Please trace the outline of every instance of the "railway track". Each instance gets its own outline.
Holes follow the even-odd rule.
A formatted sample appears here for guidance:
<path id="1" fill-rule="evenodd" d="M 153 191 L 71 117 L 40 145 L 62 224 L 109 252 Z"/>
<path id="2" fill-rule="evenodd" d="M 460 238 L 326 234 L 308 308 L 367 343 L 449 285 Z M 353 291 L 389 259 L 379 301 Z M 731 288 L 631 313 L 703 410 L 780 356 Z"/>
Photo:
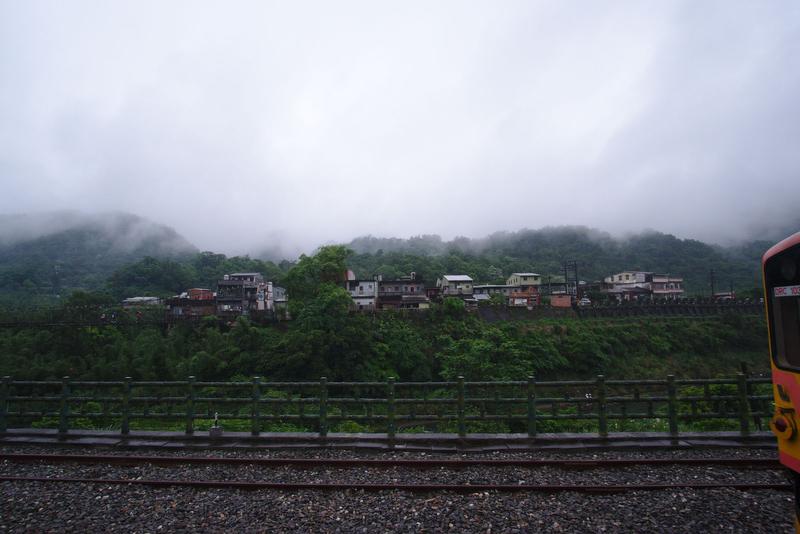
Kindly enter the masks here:
<path id="1" fill-rule="evenodd" d="M 301 483 L 222 481 L 214 480 L 132 479 L 79 478 L 67 477 L 24 477 L 2 476 L 0 482 L 37 482 L 51 484 L 58 483 L 143 486 L 160 487 L 170 487 L 175 486 L 197 488 L 297 491 L 303 490 L 330 491 L 360 490 L 365 491 L 402 491 L 416 493 L 425 493 L 446 491 L 458 493 L 499 492 L 544 492 L 617 493 L 635 491 L 649 491 L 679 489 L 706 490 L 713 489 L 766 490 L 792 491 L 792 484 L 785 483 L 693 483 L 601 485 L 535 484 L 441 484 L 363 483 Z"/>
<path id="2" fill-rule="evenodd" d="M 359 467 L 370 468 L 393 467 L 424 469 L 482 467 L 516 467 L 527 468 L 550 467 L 582 469 L 603 468 L 621 468 L 633 466 L 722 466 L 742 468 L 747 467 L 769 469 L 779 469 L 782 465 L 774 458 L 673 458 L 603 459 L 493 459 L 489 458 L 475 459 L 401 459 L 327 458 L 254 458 L 198 456 L 107 455 L 0 453 L 0 460 L 22 463 L 63 463 L 133 465 L 225 465 L 242 466 L 246 465 L 267 467 L 288 466 L 311 468 L 340 468 Z"/>
<path id="3" fill-rule="evenodd" d="M 279 468 L 289 467 L 298 470 L 358 469 L 455 470 L 474 468 L 517 468 L 529 470 L 544 468 L 621 471 L 632 467 L 679 468 L 720 467 L 738 469 L 779 471 L 783 468 L 774 458 L 740 458 L 718 457 L 703 458 L 525 459 L 385 459 L 363 458 L 247 458 L 238 457 L 57 454 L 1 453 L 0 460 L 7 463 L 34 464 L 46 467 L 61 464 L 88 466 L 196 466 Z M 663 483 L 609 483 L 605 484 L 583 483 L 479 483 L 449 483 L 394 481 L 376 483 L 360 481 L 321 481 L 307 482 L 271 480 L 216 480 L 177 478 L 106 477 L 50 476 L 18 476 L 0 475 L 0 482 L 33 482 L 49 484 L 81 483 L 111 486 L 115 485 L 255 490 L 299 491 L 303 490 L 330 491 L 358 490 L 367 491 L 400 491 L 416 493 L 445 492 L 463 493 L 492 492 L 545 492 L 611 493 L 681 489 L 703 490 L 720 489 L 792 491 L 792 486 L 787 482 L 735 482 L 731 481 L 711 482 L 682 481 Z"/>
<path id="4" fill-rule="evenodd" d="M 138 450 L 82 448 L 10 447 L 0 450 L 0 515 L 12 530 L 51 531 L 69 526 L 80 531 L 182 530 L 247 531 L 394 531 L 404 525 L 408 531 L 620 531 L 754 531 L 754 526 L 769 525 L 763 531 L 791 531 L 791 485 L 772 451 L 742 448 L 669 451 L 609 451 L 597 453 L 544 453 L 537 455 L 510 452 L 475 455 L 433 454 L 401 452 L 371 454 L 337 450 L 247 451 L 207 451 L 179 449 Z"/>

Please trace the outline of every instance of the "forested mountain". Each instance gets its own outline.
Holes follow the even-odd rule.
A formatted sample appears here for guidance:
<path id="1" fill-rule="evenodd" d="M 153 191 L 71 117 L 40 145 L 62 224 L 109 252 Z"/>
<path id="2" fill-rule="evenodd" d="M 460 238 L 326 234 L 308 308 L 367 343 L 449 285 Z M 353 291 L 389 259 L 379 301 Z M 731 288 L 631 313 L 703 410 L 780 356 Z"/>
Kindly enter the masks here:
<path id="1" fill-rule="evenodd" d="M 75 289 L 101 289 L 115 270 L 148 256 L 180 260 L 198 251 L 195 247 L 172 229 L 131 214 L 115 213 L 88 215 L 72 212 L 55 212 L 35 215 L 0 215 L 0 296 L 33 300 L 39 297 L 66 294 Z"/>
<path id="2" fill-rule="evenodd" d="M 563 274 L 563 261 L 577 261 L 579 279 L 591 282 L 625 269 L 663 272 L 685 278 L 687 294 L 709 294 L 709 271 L 714 270 L 717 289 L 726 289 L 731 285 L 744 296 L 760 285 L 759 258 L 773 241 L 764 240 L 723 247 L 652 231 L 621 238 L 587 227 L 555 227 L 496 233 L 481 239 L 458 237 L 448 242 L 436 235 L 422 235 L 406 239 L 365 236 L 354 239 L 346 246 L 353 251 L 346 263 L 360 278 L 381 274 L 388 279 L 415 271 L 430 285 L 443 273 L 465 273 L 482 283 L 502 283 L 511 272 L 530 271 L 556 276 Z M 172 295 L 190 287 L 213 287 L 225 272 L 258 271 L 280 285 L 293 262 L 284 260 L 278 264 L 247 257 L 233 257 L 207 252 L 200 253 L 173 229 L 130 214 L 85 215 L 73 212 L 38 215 L 0 215 L 0 299 L 17 303 L 51 299 L 78 289 L 109 292 L 115 298 L 137 295 Z"/>
<path id="3" fill-rule="evenodd" d="M 726 248 L 652 231 L 623 238 L 615 238 L 606 233 L 583 227 L 558 227 L 495 234 L 481 239 L 457 238 L 446 243 L 438 236 L 425 235 L 403 240 L 394 238 L 384 239 L 369 236 L 355 239 L 348 246 L 356 252 L 349 262 L 360 276 L 380 273 L 390 277 L 415 271 L 431 282 L 442 273 L 465 273 L 482 282 L 501 282 L 513 271 L 532 271 L 545 275 L 563 274 L 563 261 L 577 261 L 579 278 L 591 282 L 623 270 L 644 270 L 683 276 L 689 293 L 709 292 L 710 271 L 714 269 L 716 288 L 728 288 L 731 284 L 739 291 L 748 291 L 760 285 L 759 264 L 760 256 L 770 245 L 765 241 L 753 242 Z"/>

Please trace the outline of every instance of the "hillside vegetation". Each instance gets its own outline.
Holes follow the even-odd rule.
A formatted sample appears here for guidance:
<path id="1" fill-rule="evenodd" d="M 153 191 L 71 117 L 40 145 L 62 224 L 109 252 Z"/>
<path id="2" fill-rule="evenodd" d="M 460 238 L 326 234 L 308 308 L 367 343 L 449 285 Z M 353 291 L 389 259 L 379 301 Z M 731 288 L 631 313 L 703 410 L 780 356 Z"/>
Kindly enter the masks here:
<path id="1" fill-rule="evenodd" d="M 294 320 L 271 326 L 257 326 L 240 317 L 233 325 L 222 325 L 212 316 L 197 324 L 183 324 L 166 330 L 137 324 L 94 326 L 55 326 L 47 328 L 7 328 L 0 330 L 0 373 L 30 379 L 58 378 L 65 375 L 90 379 L 118 379 L 126 375 L 140 379 L 177 379 L 192 375 L 204 380 L 222 380 L 258 375 L 274 380 L 315 380 L 325 376 L 332 380 L 440 380 L 463 376 L 469 380 L 521 380 L 533 374 L 543 378 L 582 378 L 603 374 L 614 377 L 662 377 L 668 373 L 697 377 L 732 374 L 744 360 L 756 371 L 769 370 L 763 316 L 727 316 L 699 319 L 558 320 L 487 322 L 466 311 L 462 300 L 446 299 L 426 313 L 405 315 L 389 312 L 373 315 L 350 313 L 350 294 L 337 284 L 349 254 L 344 247 L 323 247 L 315 256 L 302 256 L 284 278 L 291 296 L 290 307 Z M 61 313 L 78 315 L 89 307 L 103 305 L 103 299 L 78 293 L 66 300 Z"/>
<path id="2" fill-rule="evenodd" d="M 228 257 L 210 252 L 200 252 L 172 229 L 129 214 L 113 214 L 90 216 L 72 213 L 43 216 L 0 216 L 0 304 L 17 307 L 35 303 L 54 303 L 76 290 L 103 291 L 118 299 L 138 295 L 169 296 L 191 287 L 213 287 L 225 272 L 258 271 L 282 286 L 294 260 L 277 263 L 246 257 Z M 459 238 L 446 242 L 436 235 L 419 236 L 408 239 L 360 237 L 346 245 L 353 253 L 346 258 L 346 265 L 363 278 L 381 274 L 387 279 L 415 271 L 431 286 L 442 273 L 470 274 L 478 283 L 502 283 L 511 272 L 532 271 L 545 275 L 561 275 L 563 261 L 576 260 L 580 280 L 597 281 L 614 272 L 628 269 L 660 272 L 684 277 L 687 294 L 709 294 L 709 270 L 714 269 L 718 289 L 734 286 L 740 295 L 751 296 L 759 284 L 759 258 L 770 242 L 754 241 L 726 248 L 652 231 L 621 239 L 585 227 L 558 227 L 496 234 L 480 239 Z"/>
<path id="3" fill-rule="evenodd" d="M 709 270 L 714 270 L 718 290 L 732 284 L 739 292 L 748 294 L 760 284 L 760 256 L 771 244 L 765 241 L 749 243 L 726 248 L 652 231 L 622 239 L 616 239 L 607 234 L 583 227 L 560 227 L 495 234 L 483 239 L 458 238 L 446 243 L 437 236 L 418 236 L 407 240 L 364 237 L 353 240 L 348 246 L 356 253 L 348 262 L 362 276 L 377 273 L 393 276 L 415 271 L 429 281 L 444 273 L 465 273 L 482 282 L 502 283 L 511 272 L 533 271 L 545 275 L 560 275 L 564 261 L 573 260 L 577 262 L 579 279 L 590 281 L 598 281 L 615 272 L 626 270 L 651 271 L 685 277 L 687 293 L 709 293 Z"/>
<path id="4" fill-rule="evenodd" d="M 90 216 L 68 212 L 37 215 L 0 215 L 0 295 L 5 303 L 46 301 L 57 295 L 67 295 L 74 290 L 95 290 L 103 288 L 114 271 L 124 266 L 148 256 L 181 260 L 196 253 L 197 249 L 172 229 L 129 214 L 114 213 Z"/>

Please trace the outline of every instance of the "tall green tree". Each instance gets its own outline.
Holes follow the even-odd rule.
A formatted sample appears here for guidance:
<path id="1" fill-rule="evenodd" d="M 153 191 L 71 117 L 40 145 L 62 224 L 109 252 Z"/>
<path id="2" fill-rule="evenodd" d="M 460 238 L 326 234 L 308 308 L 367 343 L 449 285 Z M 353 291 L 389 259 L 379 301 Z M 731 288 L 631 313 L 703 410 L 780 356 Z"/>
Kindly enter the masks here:
<path id="1" fill-rule="evenodd" d="M 346 277 L 347 266 L 346 262 L 350 252 L 345 246 L 321 246 L 313 256 L 301 255 L 299 262 L 287 273 L 286 282 L 291 309 L 293 313 L 299 312 L 306 302 L 316 297 L 323 286 L 340 283 L 344 281 Z"/>

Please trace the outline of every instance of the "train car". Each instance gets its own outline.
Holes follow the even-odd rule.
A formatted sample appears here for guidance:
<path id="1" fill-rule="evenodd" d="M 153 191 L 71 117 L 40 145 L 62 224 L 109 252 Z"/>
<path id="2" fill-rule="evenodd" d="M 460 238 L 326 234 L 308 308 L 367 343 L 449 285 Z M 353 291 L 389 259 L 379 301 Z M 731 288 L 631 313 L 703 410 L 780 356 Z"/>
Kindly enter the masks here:
<path id="1" fill-rule="evenodd" d="M 800 438 L 797 431 L 800 426 L 800 232 L 771 247 L 763 256 L 762 267 L 771 359 L 775 412 L 770 422 L 770 428 L 777 437 L 780 462 L 795 473 L 795 525 L 797 532 L 800 515 L 800 451 Z"/>

